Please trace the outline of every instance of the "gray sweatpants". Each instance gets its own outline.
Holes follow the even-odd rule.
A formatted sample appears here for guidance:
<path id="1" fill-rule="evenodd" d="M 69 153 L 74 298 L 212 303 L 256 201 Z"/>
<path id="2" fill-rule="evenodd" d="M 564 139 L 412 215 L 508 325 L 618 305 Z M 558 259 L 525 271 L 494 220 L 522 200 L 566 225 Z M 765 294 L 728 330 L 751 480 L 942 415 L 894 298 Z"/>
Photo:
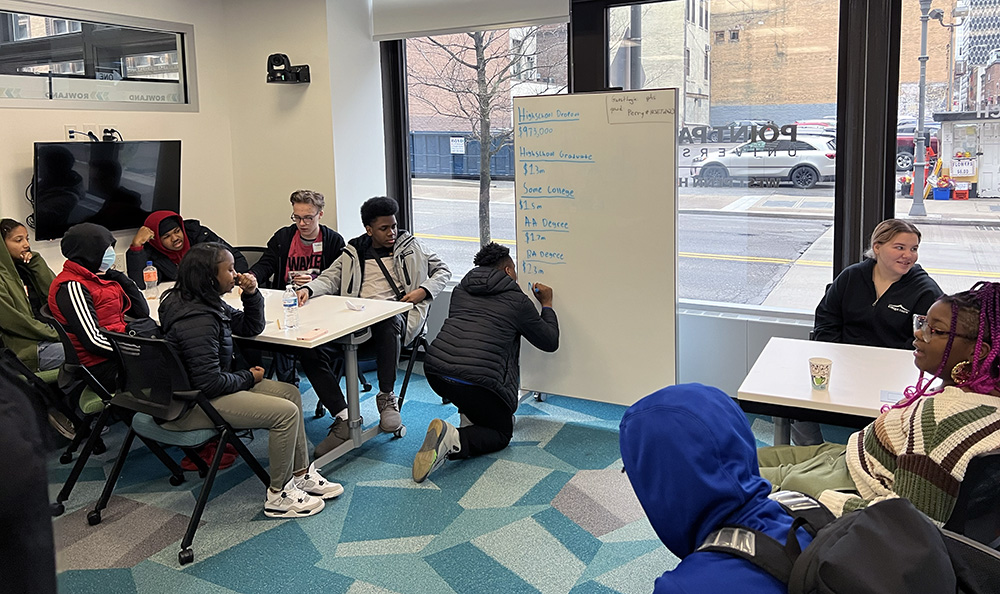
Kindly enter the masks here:
<path id="1" fill-rule="evenodd" d="M 248 429 L 265 428 L 269 430 L 269 467 L 271 489 L 281 490 L 296 471 L 308 469 L 308 446 L 301 409 L 300 390 L 291 384 L 265 379 L 251 389 L 217 397 L 210 401 L 224 419 L 230 423 L 234 429 Z M 185 430 L 212 428 L 213 424 L 200 408 L 196 407 L 178 420 L 163 424 L 164 429 Z"/>

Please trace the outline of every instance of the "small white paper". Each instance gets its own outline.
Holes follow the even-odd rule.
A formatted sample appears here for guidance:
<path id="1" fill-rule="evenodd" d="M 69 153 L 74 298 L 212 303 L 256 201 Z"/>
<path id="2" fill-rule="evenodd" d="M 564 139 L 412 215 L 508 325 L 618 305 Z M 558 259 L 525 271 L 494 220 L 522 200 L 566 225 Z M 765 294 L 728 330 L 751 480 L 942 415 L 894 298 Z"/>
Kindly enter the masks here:
<path id="1" fill-rule="evenodd" d="M 889 403 L 893 404 L 903 399 L 904 395 L 903 393 L 894 391 L 886 390 L 881 390 L 880 395 L 880 401 L 885 403 Z"/>
<path id="2" fill-rule="evenodd" d="M 363 311 L 366 307 L 362 304 L 357 304 L 351 301 L 346 301 L 346 305 L 348 309 L 355 311 Z"/>

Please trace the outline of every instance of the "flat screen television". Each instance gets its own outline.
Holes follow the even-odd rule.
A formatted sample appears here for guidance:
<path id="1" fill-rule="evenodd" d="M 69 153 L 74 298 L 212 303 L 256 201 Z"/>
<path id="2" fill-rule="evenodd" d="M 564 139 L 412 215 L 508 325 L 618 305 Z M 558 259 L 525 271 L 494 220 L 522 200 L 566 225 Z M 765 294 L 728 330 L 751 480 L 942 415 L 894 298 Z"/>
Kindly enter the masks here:
<path id="1" fill-rule="evenodd" d="M 138 228 L 150 213 L 157 210 L 180 211 L 180 140 L 158 141 L 90 142 L 35 142 L 33 191 L 35 235 L 38 240 L 59 239 L 70 226 L 81 222 L 97 223 L 113 231 Z"/>

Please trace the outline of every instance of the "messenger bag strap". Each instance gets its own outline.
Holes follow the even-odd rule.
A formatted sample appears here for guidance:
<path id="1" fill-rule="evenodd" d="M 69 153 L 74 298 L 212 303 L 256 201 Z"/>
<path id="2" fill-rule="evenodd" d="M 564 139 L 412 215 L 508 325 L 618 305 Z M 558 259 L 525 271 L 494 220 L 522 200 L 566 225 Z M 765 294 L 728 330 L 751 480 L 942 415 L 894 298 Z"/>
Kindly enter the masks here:
<path id="1" fill-rule="evenodd" d="M 375 260 L 382 272 L 391 289 L 396 296 L 397 300 L 401 300 L 405 294 L 398 288 L 381 259 L 377 254 L 373 254 Z"/>

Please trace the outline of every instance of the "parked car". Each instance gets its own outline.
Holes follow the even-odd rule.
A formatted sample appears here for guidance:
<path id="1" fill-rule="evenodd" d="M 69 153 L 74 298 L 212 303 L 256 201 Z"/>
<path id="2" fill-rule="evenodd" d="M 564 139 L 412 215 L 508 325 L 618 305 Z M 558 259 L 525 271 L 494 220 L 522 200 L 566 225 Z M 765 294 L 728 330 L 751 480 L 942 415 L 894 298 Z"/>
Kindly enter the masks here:
<path id="1" fill-rule="evenodd" d="M 794 122 L 797 129 L 797 134 L 836 134 L 837 121 L 835 117 L 829 118 L 807 119 Z"/>
<path id="2" fill-rule="evenodd" d="M 833 181 L 835 176 L 836 139 L 829 136 L 811 135 L 798 135 L 797 140 L 779 139 L 772 142 L 759 141 L 747 143 L 726 152 L 725 156 L 712 155 L 695 157 L 693 161 L 693 174 L 708 185 L 723 185 L 728 179 L 738 179 L 753 182 L 760 180 L 790 181 L 795 187 L 803 189 L 811 188 L 821 181 Z"/>
<path id="3" fill-rule="evenodd" d="M 899 122 L 897 127 L 896 150 L 896 171 L 907 171 L 912 170 L 914 162 L 915 137 L 917 122 L 910 120 Z M 930 146 L 935 154 L 939 154 L 939 141 L 937 136 L 941 125 L 939 121 L 924 122 L 925 142 L 925 147 Z"/>

